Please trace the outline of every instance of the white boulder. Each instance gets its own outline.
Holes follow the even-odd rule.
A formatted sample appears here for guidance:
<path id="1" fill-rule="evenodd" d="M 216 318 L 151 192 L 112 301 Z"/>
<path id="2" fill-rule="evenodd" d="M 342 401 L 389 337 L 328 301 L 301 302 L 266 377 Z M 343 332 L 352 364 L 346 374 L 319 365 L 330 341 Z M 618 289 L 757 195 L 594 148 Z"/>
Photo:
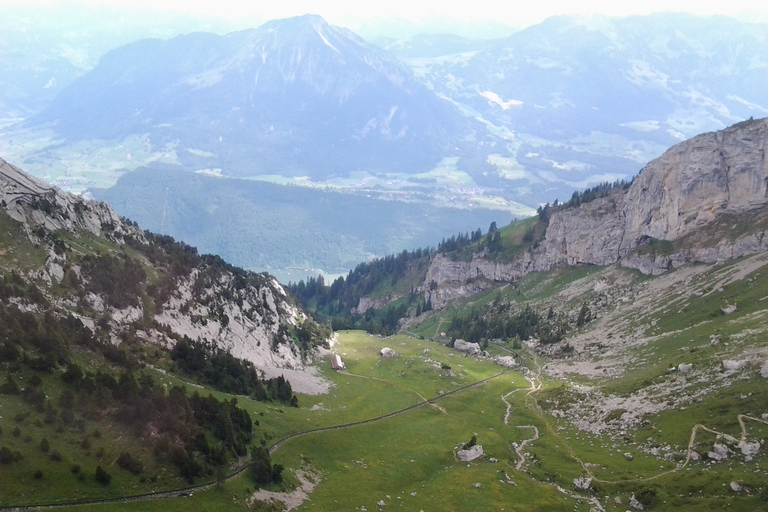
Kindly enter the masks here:
<path id="1" fill-rule="evenodd" d="M 395 351 L 388 347 L 385 347 L 381 349 L 380 354 L 382 358 L 395 358 L 400 356 Z"/>
<path id="2" fill-rule="evenodd" d="M 768 378 L 768 361 L 764 362 L 760 370 L 760 373 L 761 377 L 766 378 Z"/>
<path id="3" fill-rule="evenodd" d="M 722 313 L 726 315 L 731 314 L 737 310 L 737 306 L 735 305 L 728 305 L 721 307 L 721 309 Z"/>
<path id="4" fill-rule="evenodd" d="M 731 483 L 730 481 L 730 488 L 735 492 L 741 492 L 743 489 L 743 485 L 736 481 L 732 481 Z"/>
<path id="5" fill-rule="evenodd" d="M 748 360 L 723 360 L 722 364 L 724 369 L 728 371 L 737 371 L 742 369 L 748 364 Z"/>
<path id="6" fill-rule="evenodd" d="M 467 353 L 471 355 L 477 355 L 481 353 L 481 350 L 479 344 L 465 341 L 466 340 L 458 339 L 454 343 L 454 349 L 461 352 Z"/>
<path id="7" fill-rule="evenodd" d="M 680 363 L 678 366 L 678 371 L 681 373 L 685 373 L 689 372 L 692 368 L 693 364 Z"/>
<path id="8" fill-rule="evenodd" d="M 511 356 L 498 356 L 494 358 L 495 362 L 500 365 L 508 368 L 515 367 L 516 363 L 515 359 Z"/>
<path id="9" fill-rule="evenodd" d="M 731 452 L 731 450 L 725 445 L 721 443 L 715 443 L 712 451 L 708 452 L 707 457 L 716 461 L 721 461 L 726 459 Z"/>
<path id="10" fill-rule="evenodd" d="M 738 443 L 737 447 L 741 450 L 743 455 L 748 456 L 754 456 L 759 452 L 761 445 L 759 441 L 749 442 L 747 440 L 743 440 Z"/>
<path id="11" fill-rule="evenodd" d="M 462 450 L 458 451 L 457 456 L 460 461 L 466 462 L 470 462 L 482 456 L 484 452 L 482 446 L 477 444 L 466 450 Z"/>

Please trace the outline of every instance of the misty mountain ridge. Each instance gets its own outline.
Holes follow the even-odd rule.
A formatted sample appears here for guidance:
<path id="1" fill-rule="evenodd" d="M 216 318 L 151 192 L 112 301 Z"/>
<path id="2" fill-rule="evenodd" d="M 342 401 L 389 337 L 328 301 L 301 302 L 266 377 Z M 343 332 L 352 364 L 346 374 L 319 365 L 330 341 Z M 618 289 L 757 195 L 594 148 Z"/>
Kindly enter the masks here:
<path id="1" fill-rule="evenodd" d="M 330 26 L 318 16 L 307 16 L 269 22 L 256 29 L 221 35 L 195 33 L 168 40 L 143 40 L 107 53 L 95 69 L 61 93 L 47 109 L 25 123 L 26 127 L 51 123 L 55 132 L 69 141 L 96 139 L 121 139 L 130 134 L 148 133 L 153 147 L 175 146 L 176 162 L 189 170 L 216 167 L 235 177 L 277 173 L 288 176 L 324 176 L 361 170 L 418 172 L 429 169 L 472 132 L 471 125 L 451 104 L 436 97 L 394 58 L 344 29 Z"/>

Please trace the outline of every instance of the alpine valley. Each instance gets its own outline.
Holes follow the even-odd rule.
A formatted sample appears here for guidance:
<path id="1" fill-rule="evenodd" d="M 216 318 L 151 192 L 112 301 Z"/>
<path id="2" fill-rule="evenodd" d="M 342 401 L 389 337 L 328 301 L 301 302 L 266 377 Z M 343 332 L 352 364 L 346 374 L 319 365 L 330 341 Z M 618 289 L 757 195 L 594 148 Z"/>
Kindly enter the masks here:
<path id="1" fill-rule="evenodd" d="M 166 39 L 144 39 L 110 50 L 93 66 L 67 67 L 63 51 L 30 62 L 21 56 L 34 40 L 25 37 L 5 69 L 19 81 L 2 81 L 4 115 L 17 117 L 0 135 L 0 304 L 0 510 L 297 511 L 580 511 L 768 511 L 768 172 L 764 25 L 683 15 L 620 18 L 557 17 L 494 41 L 433 34 L 363 39 L 312 14 L 224 35 L 198 31 Z M 287 275 L 298 267 L 336 270 L 338 278 Z M 68 83 L 40 92 L 41 77 L 54 70 Z M 86 37 L 78 54 L 101 47 Z M 283 271 L 284 283 L 264 271 Z"/>
<path id="2" fill-rule="evenodd" d="M 43 183 L 4 161 L 0 166 L 2 201 L 2 363 L 0 458 L 3 481 L 2 505 L 16 509 L 54 502 L 76 510 L 86 507 L 191 510 L 373 510 L 401 506 L 421 510 L 707 510 L 712 508 L 765 509 L 764 441 L 768 433 L 768 352 L 765 347 L 768 268 L 766 203 L 768 119 L 747 121 L 682 142 L 647 164 L 633 181 L 576 192 L 568 202 L 544 206 L 534 218 L 442 240 L 437 248 L 405 252 L 362 264 L 327 287 L 321 278 L 300 282 L 287 291 L 268 275 L 248 273 L 167 237 L 144 232 L 103 203 L 86 200 Z M 396 335 L 332 329 L 325 323 Z"/>

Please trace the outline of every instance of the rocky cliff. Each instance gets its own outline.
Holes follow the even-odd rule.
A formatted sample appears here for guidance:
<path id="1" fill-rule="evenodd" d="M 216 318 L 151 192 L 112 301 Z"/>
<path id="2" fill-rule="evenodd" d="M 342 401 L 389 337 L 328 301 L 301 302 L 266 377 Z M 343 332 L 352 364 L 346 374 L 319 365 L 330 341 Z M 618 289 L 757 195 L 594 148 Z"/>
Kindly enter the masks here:
<path id="1" fill-rule="evenodd" d="M 768 119 L 744 121 L 719 132 L 703 134 L 674 146 L 660 157 L 647 164 L 627 190 L 615 190 L 606 196 L 578 206 L 561 209 L 551 215 L 545 237 L 536 247 L 507 262 L 491 261 L 485 252 L 476 253 L 471 261 L 455 261 L 438 254 L 433 259 L 425 280 L 425 294 L 435 308 L 449 300 L 470 295 L 486 287 L 483 281 L 513 281 L 530 272 L 548 270 L 561 265 L 608 265 L 616 263 L 650 274 L 658 274 L 691 262 L 712 263 L 768 250 L 768 230 L 764 221 L 768 217 L 765 206 L 768 201 L 768 164 L 765 153 L 768 142 Z"/>
<path id="2" fill-rule="evenodd" d="M 6 272 L 13 272 L 28 285 L 40 289 L 42 296 L 0 299 L 0 307 L 14 304 L 27 310 L 44 311 L 61 316 L 73 315 L 92 331 L 115 344 L 131 339 L 170 347 L 183 336 L 209 343 L 250 361 L 271 376 L 276 368 L 301 369 L 310 346 L 299 347 L 288 332 L 305 322 L 314 324 L 273 277 L 263 274 L 253 274 L 228 265 L 216 256 L 198 256 L 194 248 L 173 242 L 170 238 L 146 234 L 135 225 L 123 219 L 106 203 L 82 199 L 38 180 L 0 158 L 0 214 L 20 228 L 18 238 L 10 237 L 0 241 L 0 279 Z M 14 251 L 23 245 L 40 254 L 41 265 L 17 261 Z"/>
<path id="3" fill-rule="evenodd" d="M 87 200 L 64 191 L 30 175 L 0 158 L 0 204 L 11 218 L 21 223 L 25 228 L 42 227 L 49 230 L 84 231 L 114 241 L 122 241 L 126 235 L 143 238 L 143 231 L 124 221 L 107 203 Z"/>

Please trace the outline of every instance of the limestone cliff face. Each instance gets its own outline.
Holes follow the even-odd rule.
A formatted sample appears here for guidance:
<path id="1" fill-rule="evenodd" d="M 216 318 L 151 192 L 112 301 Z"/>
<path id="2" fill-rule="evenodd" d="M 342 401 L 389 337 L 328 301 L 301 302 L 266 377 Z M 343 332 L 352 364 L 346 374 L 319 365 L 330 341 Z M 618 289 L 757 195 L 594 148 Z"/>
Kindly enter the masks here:
<path id="1" fill-rule="evenodd" d="M 617 190 L 605 197 L 553 213 L 544 239 L 537 247 L 506 263 L 490 262 L 482 251 L 469 262 L 453 261 L 439 254 L 434 257 L 424 284 L 426 297 L 438 308 L 450 299 L 468 296 L 490 286 L 489 281 L 511 282 L 532 271 L 545 271 L 560 265 L 608 265 L 616 263 L 655 275 L 691 262 L 713 263 L 768 250 L 768 231 L 751 230 L 737 238 L 726 233 L 697 239 L 695 235 L 727 214 L 745 218 L 764 218 L 768 201 L 768 162 L 765 155 L 768 144 L 768 118 L 738 124 L 718 132 L 703 134 L 676 145 L 644 168 L 627 191 Z M 686 237 L 692 239 L 684 247 L 667 254 L 638 251 L 649 240 L 678 241 Z"/>
<path id="2" fill-rule="evenodd" d="M 768 163 L 765 154 L 768 137 L 768 118 L 752 122 L 743 127 L 735 126 L 719 132 L 704 134 L 674 146 L 659 158 L 649 163 L 629 189 L 624 206 L 625 216 L 625 234 L 621 249 L 622 256 L 633 250 L 642 238 L 649 237 L 666 240 L 676 240 L 712 222 L 723 213 L 738 214 L 764 207 L 768 198 L 766 194 L 766 181 L 768 177 Z"/>
<path id="3" fill-rule="evenodd" d="M 164 263 L 155 263 L 140 251 L 152 245 L 142 230 L 121 218 L 107 203 L 87 200 L 61 190 L 31 176 L 0 158 L 0 205 L 14 221 L 19 222 L 31 243 L 47 248 L 48 256 L 43 266 L 28 273 L 24 278 L 36 284 L 55 306 L 52 314 L 77 316 L 86 327 L 96 332 L 96 318 L 108 318 L 108 337 L 116 344 L 127 334 L 146 341 L 171 347 L 178 335 L 206 341 L 252 362 L 260 369 L 301 368 L 303 364 L 301 351 L 288 334 L 288 327 L 310 320 L 273 277 L 260 274 L 244 275 L 204 258 L 194 259 L 184 271 L 176 270 L 171 278 Z M 94 292 L 68 293 L 68 286 L 54 292 L 54 285 L 62 281 L 67 268 L 77 275 L 77 281 L 87 287 L 91 277 L 83 268 L 79 250 L 54 250 L 47 232 L 59 231 L 86 232 L 109 240 L 120 248 L 130 237 L 142 266 L 163 279 L 164 293 L 151 294 L 145 289 L 146 296 L 127 307 L 110 306 L 107 297 Z M 27 309 L 38 310 L 39 304 L 20 304 Z M 150 294 L 154 305 L 146 311 Z M 153 314 L 151 323 L 145 322 L 149 314 Z M 6 254 L 1 246 L 0 254 Z"/>
<path id="4" fill-rule="evenodd" d="M 122 241 L 127 234 L 141 239 L 145 238 L 141 230 L 125 222 L 107 203 L 87 200 L 52 186 L 28 174 L 0 158 L 0 202 L 11 218 L 24 224 L 27 228 L 31 226 L 40 226 L 50 230 L 64 230 L 69 231 L 82 230 L 115 241 Z"/>

